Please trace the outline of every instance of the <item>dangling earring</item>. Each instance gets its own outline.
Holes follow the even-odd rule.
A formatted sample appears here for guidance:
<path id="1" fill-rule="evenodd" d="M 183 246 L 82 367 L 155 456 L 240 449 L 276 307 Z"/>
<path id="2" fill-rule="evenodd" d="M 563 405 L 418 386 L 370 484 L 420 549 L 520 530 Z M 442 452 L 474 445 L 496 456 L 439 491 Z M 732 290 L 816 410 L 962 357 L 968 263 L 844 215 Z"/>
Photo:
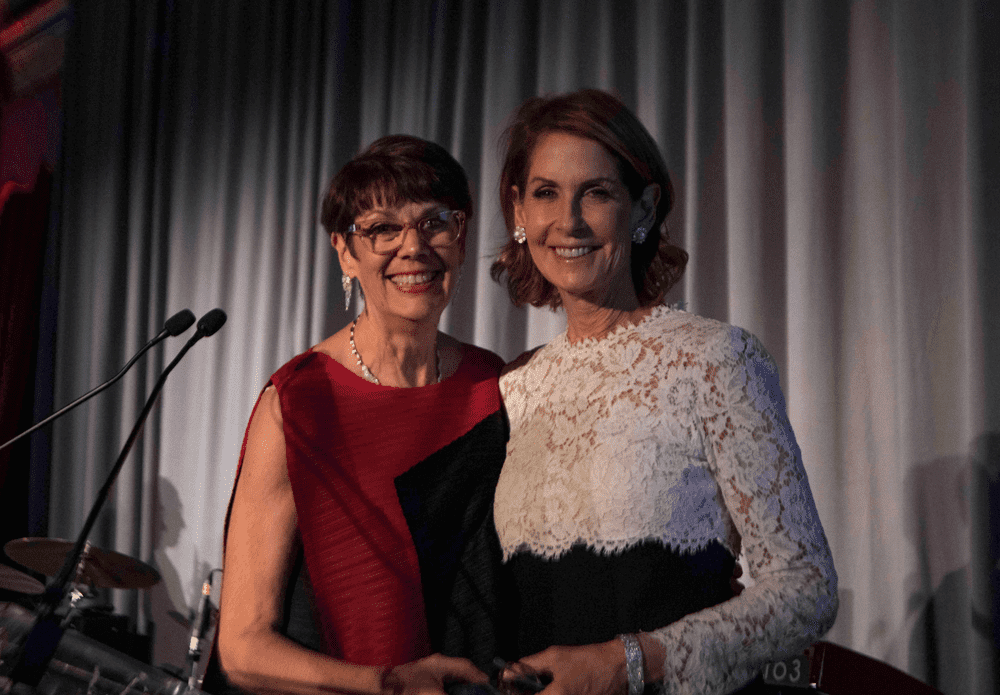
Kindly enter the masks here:
<path id="1" fill-rule="evenodd" d="M 353 278 L 344 273 L 342 276 L 342 286 L 345 296 L 345 311 L 350 310 L 350 305 L 353 287 Z"/>
<path id="2" fill-rule="evenodd" d="M 632 235 L 632 239 L 633 243 L 640 244 L 644 243 L 647 237 L 647 229 L 643 226 L 639 226 L 633 231 Z"/>
<path id="3" fill-rule="evenodd" d="M 526 232 L 523 226 L 516 226 L 513 233 L 513 239 L 519 244 L 524 244 L 526 240 Z"/>

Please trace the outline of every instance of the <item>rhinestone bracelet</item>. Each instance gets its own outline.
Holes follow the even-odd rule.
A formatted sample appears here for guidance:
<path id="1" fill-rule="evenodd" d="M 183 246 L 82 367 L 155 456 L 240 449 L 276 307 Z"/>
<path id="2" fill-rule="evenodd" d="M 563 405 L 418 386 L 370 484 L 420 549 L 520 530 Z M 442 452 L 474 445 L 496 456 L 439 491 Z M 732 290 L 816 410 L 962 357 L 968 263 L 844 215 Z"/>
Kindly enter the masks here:
<path id="1" fill-rule="evenodd" d="M 644 661 L 642 649 L 637 637 L 633 634 L 622 634 L 618 636 L 623 643 L 625 651 L 626 663 L 626 670 L 629 686 L 629 695 L 642 695 L 644 688 Z"/>

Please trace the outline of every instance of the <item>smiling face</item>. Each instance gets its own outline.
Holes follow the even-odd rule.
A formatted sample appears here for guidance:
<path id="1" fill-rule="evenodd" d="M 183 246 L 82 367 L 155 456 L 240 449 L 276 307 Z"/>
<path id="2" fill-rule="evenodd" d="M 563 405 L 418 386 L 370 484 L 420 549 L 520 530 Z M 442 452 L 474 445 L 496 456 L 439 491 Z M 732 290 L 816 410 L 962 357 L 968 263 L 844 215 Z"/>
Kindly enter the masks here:
<path id="1" fill-rule="evenodd" d="M 622 306 L 638 303 L 631 277 L 631 230 L 647 217 L 644 198 L 654 198 L 655 192 L 645 192 L 639 201 L 633 201 L 621 180 L 617 163 L 613 156 L 598 142 L 561 131 L 554 131 L 541 136 L 535 146 L 523 193 L 514 187 L 514 216 L 516 224 L 525 228 L 528 248 L 535 266 L 558 291 L 564 300 L 578 297 L 598 306 Z"/>
<path id="2" fill-rule="evenodd" d="M 376 206 L 360 214 L 354 221 L 358 228 L 366 229 L 380 222 L 407 223 L 400 248 L 389 255 L 375 254 L 366 240 L 358 237 L 350 238 L 339 233 L 332 235 L 332 242 L 338 253 L 342 269 L 347 275 L 358 278 L 365 300 L 366 311 L 385 322 L 401 319 L 420 322 L 428 321 L 435 325 L 455 290 L 460 267 L 464 259 L 462 239 L 447 247 L 432 247 L 423 240 L 412 224 L 429 215 L 447 210 L 447 204 L 433 202 L 408 202 L 394 206 Z"/>

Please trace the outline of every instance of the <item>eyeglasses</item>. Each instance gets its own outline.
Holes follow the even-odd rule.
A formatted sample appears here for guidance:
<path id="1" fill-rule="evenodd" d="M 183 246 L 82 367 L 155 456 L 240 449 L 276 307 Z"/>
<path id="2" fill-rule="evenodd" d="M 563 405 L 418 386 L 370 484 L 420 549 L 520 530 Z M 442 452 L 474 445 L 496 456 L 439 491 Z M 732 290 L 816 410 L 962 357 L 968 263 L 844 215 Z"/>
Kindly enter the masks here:
<path id="1" fill-rule="evenodd" d="M 385 255 L 395 252 L 402 246 L 405 229 L 414 228 L 426 244 L 435 247 L 446 247 L 455 243 L 460 237 L 464 229 L 465 213 L 459 210 L 449 210 L 426 216 L 414 222 L 398 222 L 382 221 L 376 222 L 365 228 L 360 228 L 352 223 L 346 233 L 358 235 L 365 239 L 374 253 Z"/>

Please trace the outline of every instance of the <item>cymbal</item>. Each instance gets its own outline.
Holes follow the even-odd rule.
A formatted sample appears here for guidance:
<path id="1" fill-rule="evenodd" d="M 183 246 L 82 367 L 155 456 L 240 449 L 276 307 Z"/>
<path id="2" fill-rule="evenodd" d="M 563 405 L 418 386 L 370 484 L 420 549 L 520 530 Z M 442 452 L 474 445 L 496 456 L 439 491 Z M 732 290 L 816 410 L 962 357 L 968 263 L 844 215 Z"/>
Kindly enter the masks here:
<path id="1" fill-rule="evenodd" d="M 137 559 L 116 552 L 89 546 L 85 556 L 83 572 L 76 581 L 97 587 L 112 588 L 145 588 L 160 582 L 160 576 L 155 568 Z M 3 546 L 7 555 L 20 564 L 48 576 L 58 575 L 67 556 L 72 550 L 74 543 L 63 539 L 39 538 L 29 538 L 10 540 Z"/>
<path id="2" fill-rule="evenodd" d="M 17 570 L 7 565 L 0 563 L 0 588 L 19 593 L 33 595 L 37 595 L 44 592 L 44 585 L 34 578 L 27 574 Z"/>

